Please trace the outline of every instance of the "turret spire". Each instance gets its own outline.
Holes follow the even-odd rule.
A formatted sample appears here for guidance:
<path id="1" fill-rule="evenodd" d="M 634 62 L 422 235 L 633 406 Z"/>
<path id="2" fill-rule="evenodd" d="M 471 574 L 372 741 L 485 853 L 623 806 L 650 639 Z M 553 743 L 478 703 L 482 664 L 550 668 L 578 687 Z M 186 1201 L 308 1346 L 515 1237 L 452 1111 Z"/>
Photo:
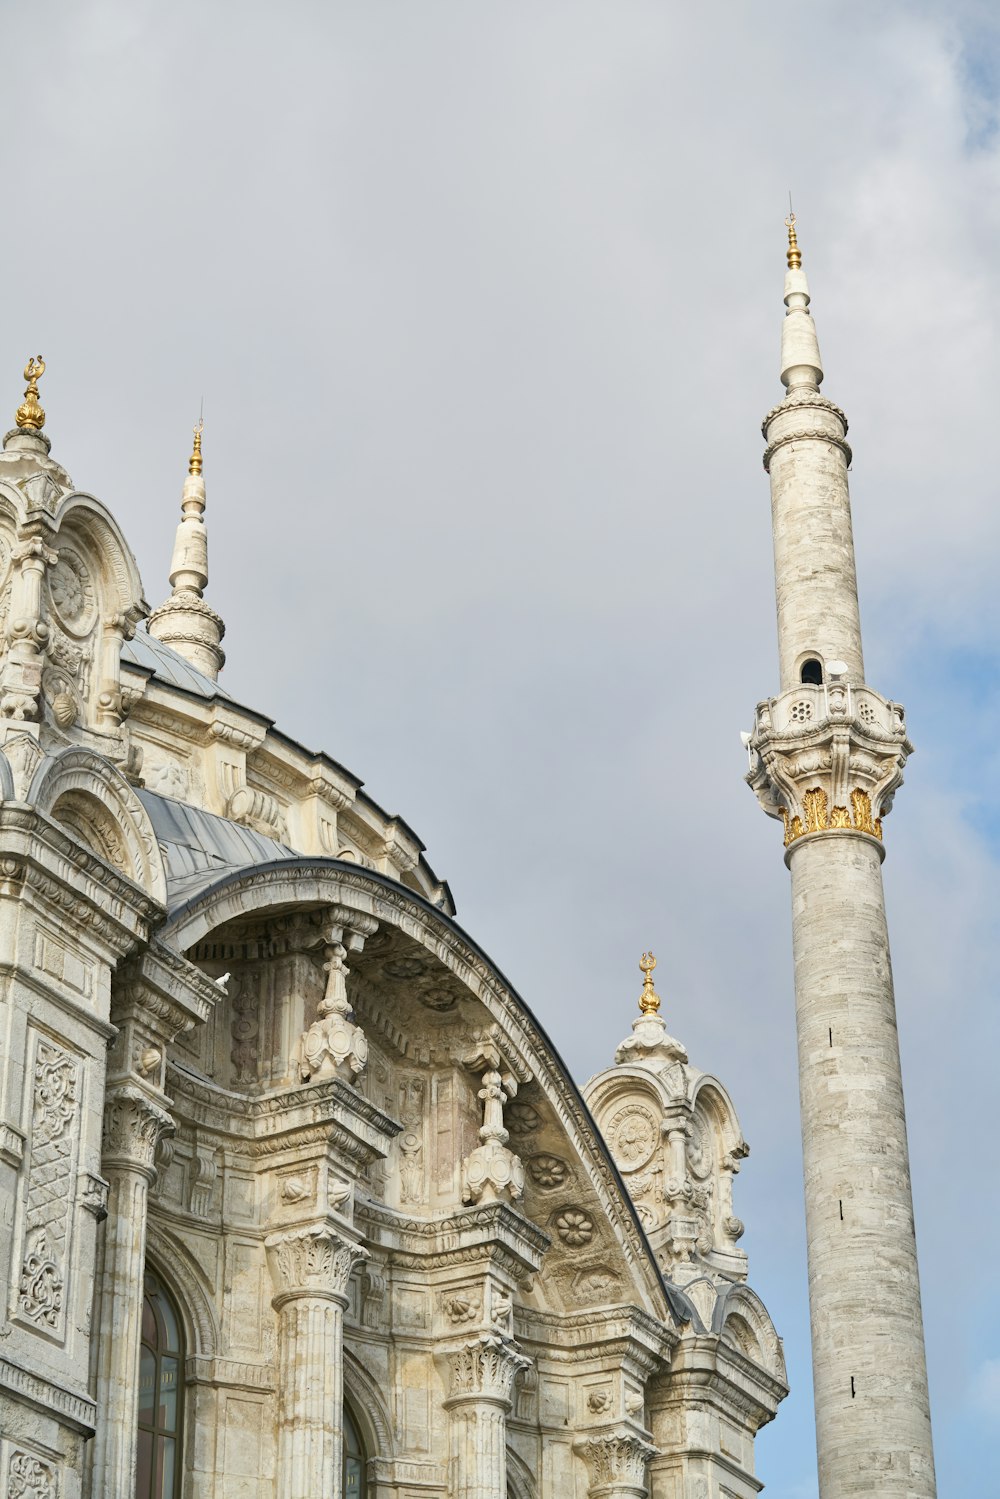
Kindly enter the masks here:
<path id="1" fill-rule="evenodd" d="M 172 588 L 171 597 L 151 615 L 148 628 L 151 634 L 171 646 L 202 672 L 216 680 L 225 659 L 220 643 L 225 631 L 223 620 L 202 598 L 208 583 L 208 548 L 205 522 L 206 496 L 202 452 L 203 419 L 199 418 L 194 430 L 193 446 L 182 494 L 182 518 L 177 529 L 169 578 Z"/>

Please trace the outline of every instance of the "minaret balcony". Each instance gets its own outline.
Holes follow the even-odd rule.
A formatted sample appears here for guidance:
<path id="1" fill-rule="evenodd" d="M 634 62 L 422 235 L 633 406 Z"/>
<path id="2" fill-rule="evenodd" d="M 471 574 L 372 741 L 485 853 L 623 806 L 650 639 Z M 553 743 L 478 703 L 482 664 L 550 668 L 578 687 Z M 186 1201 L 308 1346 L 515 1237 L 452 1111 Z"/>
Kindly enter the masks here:
<path id="1" fill-rule="evenodd" d="M 863 834 L 882 842 L 882 818 L 888 813 L 912 745 L 907 737 L 904 708 L 866 686 L 835 680 L 818 684 L 800 684 L 757 705 L 754 728 L 747 745 L 750 767 L 746 778 L 767 814 L 784 822 L 786 849 L 800 838 L 816 834 Z"/>

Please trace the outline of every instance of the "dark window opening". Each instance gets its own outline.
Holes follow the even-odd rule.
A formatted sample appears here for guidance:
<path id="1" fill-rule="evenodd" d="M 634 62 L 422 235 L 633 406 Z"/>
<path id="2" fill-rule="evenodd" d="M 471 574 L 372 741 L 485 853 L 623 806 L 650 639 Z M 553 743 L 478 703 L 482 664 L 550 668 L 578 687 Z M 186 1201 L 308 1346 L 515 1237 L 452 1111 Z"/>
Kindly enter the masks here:
<path id="1" fill-rule="evenodd" d="M 141 1340 L 138 1423 L 138 1452 L 135 1499 L 179 1499 L 182 1479 L 181 1447 L 183 1391 L 183 1342 L 177 1310 L 158 1278 L 147 1269 L 145 1278 Z"/>
<path id="2" fill-rule="evenodd" d="M 343 1453 L 342 1492 L 346 1499 L 365 1499 L 366 1491 L 366 1455 L 356 1425 L 346 1401 L 343 1406 Z"/>
<path id="3" fill-rule="evenodd" d="M 800 677 L 802 684 L 823 685 L 823 670 L 822 663 L 816 658 L 808 658 L 801 666 Z"/>

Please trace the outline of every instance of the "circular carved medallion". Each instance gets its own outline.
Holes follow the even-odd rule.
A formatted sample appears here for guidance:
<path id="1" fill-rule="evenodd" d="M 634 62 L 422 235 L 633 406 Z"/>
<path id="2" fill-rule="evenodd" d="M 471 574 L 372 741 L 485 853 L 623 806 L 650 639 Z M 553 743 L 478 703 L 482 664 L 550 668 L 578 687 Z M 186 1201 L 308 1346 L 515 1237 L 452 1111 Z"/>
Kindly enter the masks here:
<path id="1" fill-rule="evenodd" d="M 656 1121 L 649 1109 L 640 1104 L 628 1104 L 618 1110 L 609 1120 L 606 1130 L 606 1137 L 615 1160 L 623 1172 L 634 1171 L 645 1165 L 652 1155 L 657 1143 L 658 1133 Z"/>
<path id="2" fill-rule="evenodd" d="M 54 609 L 63 626 L 77 636 L 87 635 L 97 618 L 94 591 L 89 571 L 77 553 L 67 548 L 62 548 L 58 553 L 58 560 L 49 573 L 49 592 Z"/>

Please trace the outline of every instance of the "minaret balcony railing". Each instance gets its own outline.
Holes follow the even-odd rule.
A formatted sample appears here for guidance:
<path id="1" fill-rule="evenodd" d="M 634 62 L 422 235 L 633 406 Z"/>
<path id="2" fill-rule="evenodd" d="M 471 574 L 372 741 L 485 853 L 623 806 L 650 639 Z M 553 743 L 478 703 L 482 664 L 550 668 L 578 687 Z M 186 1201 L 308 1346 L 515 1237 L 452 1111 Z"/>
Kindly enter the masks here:
<path id="1" fill-rule="evenodd" d="M 859 832 L 882 842 L 882 819 L 889 811 L 912 745 L 907 738 L 904 708 L 865 686 L 837 680 L 821 684 L 800 684 L 757 705 L 754 728 L 747 745 L 750 764 L 746 779 L 768 814 L 784 823 L 786 848 L 808 835 Z"/>

